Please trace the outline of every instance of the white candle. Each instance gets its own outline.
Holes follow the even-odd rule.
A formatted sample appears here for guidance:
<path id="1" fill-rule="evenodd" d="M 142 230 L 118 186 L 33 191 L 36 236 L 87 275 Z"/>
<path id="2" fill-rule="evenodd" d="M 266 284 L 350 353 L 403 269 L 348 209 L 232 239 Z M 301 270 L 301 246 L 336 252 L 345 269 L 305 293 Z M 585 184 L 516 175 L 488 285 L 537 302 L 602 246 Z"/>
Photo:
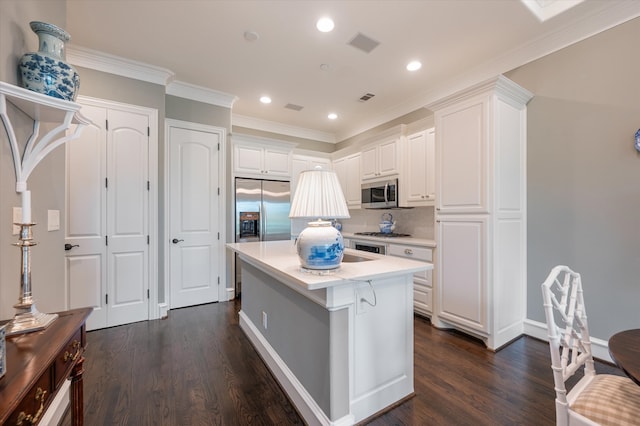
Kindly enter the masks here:
<path id="1" fill-rule="evenodd" d="M 31 223 L 31 195 L 30 191 L 23 191 L 22 194 L 22 224 Z"/>

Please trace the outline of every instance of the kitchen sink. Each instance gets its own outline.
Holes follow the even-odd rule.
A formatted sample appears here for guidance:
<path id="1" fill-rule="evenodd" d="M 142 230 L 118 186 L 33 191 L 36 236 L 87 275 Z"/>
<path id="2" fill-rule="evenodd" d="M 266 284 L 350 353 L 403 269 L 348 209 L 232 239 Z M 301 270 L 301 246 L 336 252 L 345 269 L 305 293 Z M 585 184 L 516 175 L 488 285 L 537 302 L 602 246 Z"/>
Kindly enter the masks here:
<path id="1" fill-rule="evenodd" d="M 342 262 L 349 263 L 363 262 L 375 260 L 376 259 L 356 255 L 352 254 L 345 253 L 343 256 Z"/>

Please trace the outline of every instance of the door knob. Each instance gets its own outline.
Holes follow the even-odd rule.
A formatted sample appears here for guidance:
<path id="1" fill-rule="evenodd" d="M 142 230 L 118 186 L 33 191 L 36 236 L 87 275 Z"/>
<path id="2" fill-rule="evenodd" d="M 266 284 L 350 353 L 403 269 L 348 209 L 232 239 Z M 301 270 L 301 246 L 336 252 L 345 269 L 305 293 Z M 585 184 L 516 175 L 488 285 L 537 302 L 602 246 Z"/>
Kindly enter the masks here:
<path id="1" fill-rule="evenodd" d="M 172 241 L 173 244 L 176 244 L 183 241 L 185 240 L 181 239 L 174 238 Z"/>
<path id="2" fill-rule="evenodd" d="M 65 251 L 68 251 L 75 247 L 79 247 L 79 245 L 73 245 L 68 243 L 67 242 L 64 246 Z"/>

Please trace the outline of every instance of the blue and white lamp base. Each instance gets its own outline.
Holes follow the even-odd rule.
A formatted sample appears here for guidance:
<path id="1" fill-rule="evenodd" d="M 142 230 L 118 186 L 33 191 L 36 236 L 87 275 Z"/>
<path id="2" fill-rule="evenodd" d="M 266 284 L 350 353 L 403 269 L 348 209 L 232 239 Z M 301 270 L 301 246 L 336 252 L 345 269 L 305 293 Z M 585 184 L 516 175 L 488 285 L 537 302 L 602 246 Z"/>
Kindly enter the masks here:
<path id="1" fill-rule="evenodd" d="M 303 269 L 314 271 L 321 271 L 332 270 L 338 268 L 342 262 L 344 251 L 344 241 L 340 232 L 327 221 L 323 221 L 319 220 L 307 223 L 310 225 L 300 233 L 296 241 L 296 249 Z"/>

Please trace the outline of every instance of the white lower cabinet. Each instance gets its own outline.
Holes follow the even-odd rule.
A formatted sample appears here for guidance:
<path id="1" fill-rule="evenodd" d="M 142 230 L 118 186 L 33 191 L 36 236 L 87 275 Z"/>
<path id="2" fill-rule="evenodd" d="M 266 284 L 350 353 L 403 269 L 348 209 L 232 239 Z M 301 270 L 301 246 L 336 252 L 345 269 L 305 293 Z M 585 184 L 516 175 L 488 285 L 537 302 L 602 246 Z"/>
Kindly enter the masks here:
<path id="1" fill-rule="evenodd" d="M 484 333 L 488 332 L 487 315 L 486 273 L 487 243 L 487 218 L 466 217 L 440 218 L 437 224 L 439 254 L 437 267 L 439 271 L 438 288 L 438 320 L 450 321 L 471 331 L 475 331 Z"/>
<path id="2" fill-rule="evenodd" d="M 433 270 L 427 270 L 415 274 L 413 279 L 414 285 L 413 293 L 414 301 L 414 312 L 424 315 L 431 316 L 433 309 L 433 301 L 432 297 L 433 289 Z M 409 245 L 391 244 L 388 247 L 388 255 L 407 258 L 420 261 L 431 263 L 433 262 L 433 249 L 428 247 L 422 247 Z"/>

